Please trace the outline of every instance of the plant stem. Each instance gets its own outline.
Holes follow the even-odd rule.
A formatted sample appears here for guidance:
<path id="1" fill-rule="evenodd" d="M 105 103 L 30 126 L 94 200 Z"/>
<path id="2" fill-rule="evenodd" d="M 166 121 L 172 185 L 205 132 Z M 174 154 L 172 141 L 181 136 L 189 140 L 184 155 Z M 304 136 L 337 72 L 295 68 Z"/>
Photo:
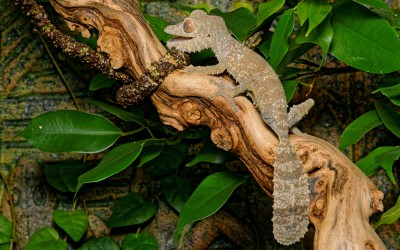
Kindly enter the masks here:
<path id="1" fill-rule="evenodd" d="M 73 100 L 74 104 L 79 112 L 80 111 L 81 111 L 80 105 L 79 104 L 74 93 L 73 92 L 70 86 L 61 70 L 58 64 L 49 48 L 41 35 L 39 36 L 49 56 L 61 78 L 70 95 Z"/>

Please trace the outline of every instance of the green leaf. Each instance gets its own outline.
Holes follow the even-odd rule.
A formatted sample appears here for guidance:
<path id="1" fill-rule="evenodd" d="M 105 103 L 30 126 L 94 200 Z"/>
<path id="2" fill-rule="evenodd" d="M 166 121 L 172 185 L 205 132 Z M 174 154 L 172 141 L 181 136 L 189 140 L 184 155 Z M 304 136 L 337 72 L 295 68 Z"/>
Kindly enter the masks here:
<path id="1" fill-rule="evenodd" d="M 356 68 L 367 72 L 383 74 L 395 71 L 400 69 L 400 40 L 394 30 L 387 21 L 365 8 L 360 8 L 360 5 L 349 0 L 342 0 L 334 3 L 333 7 L 331 22 L 334 33 L 331 48 L 331 53 L 336 57 L 347 64 Z"/>
<path id="2" fill-rule="evenodd" d="M 0 214 L 0 244 L 2 244 L 9 243 L 11 238 L 12 230 L 12 223 L 2 214 Z"/>
<path id="3" fill-rule="evenodd" d="M 163 31 L 169 24 L 168 22 L 163 19 L 158 17 L 145 14 L 144 16 L 147 21 L 150 25 L 156 35 L 159 39 L 161 41 L 164 43 L 165 43 L 170 39 L 173 37 L 173 36 Z"/>
<path id="4" fill-rule="evenodd" d="M 120 145 L 112 149 L 101 161 L 98 166 L 83 174 L 79 176 L 77 190 L 79 190 L 83 184 L 87 183 L 98 182 L 107 178 L 122 171 L 128 167 L 139 155 L 146 144 L 150 144 L 162 140 L 158 139 L 147 139 L 145 140 L 137 141 Z"/>
<path id="5" fill-rule="evenodd" d="M 117 82 L 113 79 L 111 79 L 106 76 L 102 74 L 96 74 L 91 80 L 89 86 L 89 90 L 91 91 L 95 91 L 104 88 L 112 86 L 112 85 Z"/>
<path id="6" fill-rule="evenodd" d="M 45 175 L 47 182 L 56 189 L 62 192 L 76 192 L 77 181 L 79 176 L 90 169 L 91 167 L 85 164 L 74 161 L 65 161 L 67 162 L 62 162 L 45 167 L 43 171 Z"/>
<path id="7" fill-rule="evenodd" d="M 114 115 L 127 122 L 134 122 L 146 128 L 148 128 L 148 124 L 144 117 L 142 113 L 137 114 L 121 109 L 118 107 L 98 101 L 94 100 L 86 100 L 86 102 L 94 104 L 108 112 Z"/>
<path id="8" fill-rule="evenodd" d="M 399 84 L 392 86 L 380 88 L 374 91 L 373 94 L 380 92 L 389 98 L 391 102 L 398 106 L 400 106 L 400 82 Z"/>
<path id="9" fill-rule="evenodd" d="M 257 47 L 260 51 L 266 60 L 267 59 L 270 57 L 270 53 L 271 43 L 273 33 L 272 32 L 268 32 L 263 36 L 261 44 L 258 46 Z"/>
<path id="10" fill-rule="evenodd" d="M 165 144 L 154 144 L 143 148 L 143 149 L 140 155 L 140 162 L 138 166 L 136 167 L 140 167 L 142 166 L 148 162 L 154 159 L 160 155 L 164 148 Z"/>
<path id="11" fill-rule="evenodd" d="M 124 197 L 119 200 L 116 204 L 112 206 L 111 210 L 113 211 L 110 217 L 107 222 L 107 225 L 111 227 L 117 227 L 135 225 L 143 223 L 153 217 L 156 211 L 156 206 L 152 203 L 145 201 L 143 197 L 136 193 L 130 193 Z"/>
<path id="12" fill-rule="evenodd" d="M 297 10 L 298 15 L 300 22 L 300 24 L 302 27 L 307 20 L 309 21 L 308 29 L 305 35 L 307 37 L 313 29 L 319 25 L 328 15 L 331 11 L 332 8 L 330 4 L 326 3 L 326 2 L 310 0 L 305 0 L 298 5 Z"/>
<path id="13" fill-rule="evenodd" d="M 305 28 L 302 28 L 301 32 L 297 38 L 296 37 L 296 42 L 301 44 L 304 43 L 311 43 L 316 44 L 320 46 L 323 52 L 323 57 L 321 61 L 321 67 L 324 62 L 326 56 L 329 51 L 330 46 L 333 38 L 333 30 L 330 24 L 330 16 L 329 16 L 324 19 L 320 25 L 315 28 L 317 29 L 313 29 L 311 33 L 307 34 Z"/>
<path id="14" fill-rule="evenodd" d="M 119 250 L 119 248 L 117 244 L 111 239 L 108 237 L 104 237 L 102 238 L 98 238 L 92 239 L 88 241 L 79 248 L 78 250 Z"/>
<path id="15" fill-rule="evenodd" d="M 121 130 L 105 118 L 99 115 L 86 113 L 73 110 L 58 110 L 45 113 L 34 118 L 30 122 L 27 128 L 18 134 L 27 139 L 29 143 L 41 150 L 48 152 L 70 152 L 93 153 L 99 152 L 104 150 L 111 146 L 122 134 Z"/>
<path id="16" fill-rule="evenodd" d="M 158 176 L 166 174 L 171 172 L 178 168 L 183 162 L 186 158 L 187 154 L 187 145 L 183 144 L 177 144 L 173 145 L 166 145 L 158 156 L 149 162 L 148 163 L 149 167 L 147 169 L 150 174 L 154 176 Z"/>
<path id="17" fill-rule="evenodd" d="M 218 9 L 213 9 L 210 14 L 214 15 L 221 16 L 224 20 L 227 27 L 232 33 L 239 41 L 243 41 L 251 35 L 252 31 L 256 24 L 256 17 L 253 12 L 252 12 L 246 8 L 240 8 L 227 13 L 220 12 L 222 11 Z"/>
<path id="18" fill-rule="evenodd" d="M 67 243 L 64 241 L 59 239 L 59 236 L 57 232 L 54 228 L 49 227 L 45 227 L 45 228 L 40 229 L 33 234 L 30 238 L 26 246 L 25 250 L 44 250 L 42 249 L 51 250 L 63 250 L 68 248 Z"/>
<path id="19" fill-rule="evenodd" d="M 377 14 L 389 21 L 392 25 L 398 24 L 399 18 L 390 8 L 384 1 L 380 0 L 353 0 L 356 2 L 366 7 Z"/>
<path id="20" fill-rule="evenodd" d="M 0 250 L 9 250 L 13 248 L 10 248 L 10 244 L 8 243 L 4 243 L 6 244 L 1 244 L 0 246 Z"/>
<path id="21" fill-rule="evenodd" d="M 384 224 L 391 224 L 395 222 L 399 219 L 400 219 L 400 195 L 395 205 L 390 209 L 383 214 L 378 222 L 373 226 L 375 230 L 381 225 Z"/>
<path id="22" fill-rule="evenodd" d="M 398 137 L 400 138 L 400 114 L 389 105 L 385 103 L 376 101 L 377 102 L 374 102 L 377 112 L 382 121 L 387 128 Z"/>
<path id="23" fill-rule="evenodd" d="M 193 189 L 191 180 L 184 178 L 170 175 L 163 179 L 161 183 L 161 189 L 167 201 L 176 211 L 180 212 L 185 203 L 188 199 L 192 193 Z"/>
<path id="24" fill-rule="evenodd" d="M 299 81 L 295 80 L 287 80 L 289 81 L 284 81 L 282 84 L 284 89 L 287 103 L 289 103 L 293 96 L 299 83 Z"/>
<path id="25" fill-rule="evenodd" d="M 287 9 L 282 15 L 278 23 L 272 38 L 271 44 L 270 61 L 272 68 L 276 69 L 283 58 L 288 51 L 289 47 L 288 39 L 294 27 L 294 9 Z"/>
<path id="26" fill-rule="evenodd" d="M 380 169 L 380 164 L 375 161 L 376 157 L 394 149 L 396 147 L 387 146 L 383 146 L 385 147 L 379 147 L 374 150 L 370 153 L 364 158 L 360 160 L 355 163 L 367 176 L 370 176 Z"/>
<path id="27" fill-rule="evenodd" d="M 156 238 L 148 232 L 145 231 L 139 234 L 129 234 L 126 236 L 122 242 L 122 250 L 157 250 L 158 248 L 158 244 Z"/>
<path id="28" fill-rule="evenodd" d="M 57 225 L 61 228 L 76 242 L 78 242 L 83 236 L 87 230 L 88 226 L 88 217 L 85 212 L 77 210 L 75 211 L 70 211 L 70 212 L 62 210 L 55 210 L 53 213 L 54 220 Z"/>
<path id="29" fill-rule="evenodd" d="M 196 189 L 184 206 L 181 211 L 174 239 L 175 237 L 175 241 L 183 229 L 185 225 L 205 218 L 213 214 L 221 208 L 231 195 L 236 187 L 237 187 L 245 182 L 247 178 L 240 175 L 229 172 L 217 172 L 205 178 Z"/>
<path id="30" fill-rule="evenodd" d="M 282 75 L 284 77 L 283 73 L 287 71 L 287 68 L 288 64 L 289 64 L 303 55 L 308 51 L 316 45 L 309 43 L 308 43 L 300 45 L 293 40 L 289 40 L 289 48 L 288 52 L 284 55 L 284 57 L 279 64 L 279 66 L 275 69 L 278 75 Z"/>
<path id="31" fill-rule="evenodd" d="M 211 140 L 208 136 L 204 141 L 202 147 L 200 151 L 193 160 L 186 164 L 187 167 L 190 167 L 198 163 L 203 162 L 215 163 L 217 164 L 230 162 L 236 159 L 234 155 L 217 147 L 216 146 Z"/>
<path id="32" fill-rule="evenodd" d="M 384 153 L 383 153 L 375 158 L 375 161 L 382 166 L 383 169 L 385 170 L 393 184 L 396 185 L 396 182 L 393 174 L 393 170 L 392 170 L 394 162 L 398 160 L 400 155 L 400 147 L 397 147 L 393 149 Z"/>
<path id="33" fill-rule="evenodd" d="M 367 132 L 376 127 L 382 124 L 382 122 L 376 110 L 372 110 L 366 113 L 365 113 L 353 121 L 347 126 L 342 135 L 339 144 L 339 150 L 343 150 L 347 147 L 355 143 L 364 136 Z"/>
<path id="34" fill-rule="evenodd" d="M 279 11 L 283 6 L 285 2 L 284 0 L 273 0 L 271 1 L 265 2 L 260 4 L 258 8 L 257 19 L 257 25 L 254 29 L 254 30 L 258 28 L 264 24 L 271 16 Z"/>

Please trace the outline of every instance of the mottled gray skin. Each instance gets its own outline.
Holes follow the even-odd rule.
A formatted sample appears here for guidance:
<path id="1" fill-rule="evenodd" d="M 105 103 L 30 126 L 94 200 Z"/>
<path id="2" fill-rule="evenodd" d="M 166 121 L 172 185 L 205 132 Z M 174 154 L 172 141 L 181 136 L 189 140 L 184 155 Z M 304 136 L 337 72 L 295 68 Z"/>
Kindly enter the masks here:
<path id="1" fill-rule="evenodd" d="M 244 92 L 251 97 L 254 104 L 259 110 L 263 119 L 279 137 L 280 142 L 276 150 L 276 159 L 274 165 L 274 213 L 273 220 L 274 226 L 273 230 L 275 238 L 282 244 L 289 245 L 299 240 L 305 234 L 309 222 L 308 217 L 309 193 L 307 175 L 293 146 L 289 143 L 288 134 L 289 129 L 306 114 L 313 104 L 311 99 L 293 108 L 287 114 L 287 103 L 282 85 L 277 75 L 268 63 L 259 55 L 232 38 L 222 18 L 217 16 L 211 16 L 200 10 L 196 10 L 181 23 L 169 26 L 164 30 L 168 33 L 177 36 L 166 44 L 170 48 L 174 47 L 185 52 L 195 52 L 210 48 L 212 49 L 219 63 L 213 66 L 197 67 L 190 66 L 184 70 L 188 72 L 195 72 L 211 75 L 222 74 L 225 70 L 237 81 L 238 85 L 234 87 L 222 78 L 212 84 L 219 86 L 219 91 L 211 97 L 224 96 L 235 111 L 239 110 L 232 98 Z"/>

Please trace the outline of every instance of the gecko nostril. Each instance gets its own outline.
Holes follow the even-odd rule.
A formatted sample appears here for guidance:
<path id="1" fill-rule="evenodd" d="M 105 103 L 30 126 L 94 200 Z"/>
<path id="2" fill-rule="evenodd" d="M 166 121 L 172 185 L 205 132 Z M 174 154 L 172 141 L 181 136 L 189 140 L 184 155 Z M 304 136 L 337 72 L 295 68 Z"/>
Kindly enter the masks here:
<path id="1" fill-rule="evenodd" d="M 183 28 L 184 32 L 188 33 L 192 33 L 195 29 L 195 22 L 190 18 L 186 18 L 183 24 Z"/>

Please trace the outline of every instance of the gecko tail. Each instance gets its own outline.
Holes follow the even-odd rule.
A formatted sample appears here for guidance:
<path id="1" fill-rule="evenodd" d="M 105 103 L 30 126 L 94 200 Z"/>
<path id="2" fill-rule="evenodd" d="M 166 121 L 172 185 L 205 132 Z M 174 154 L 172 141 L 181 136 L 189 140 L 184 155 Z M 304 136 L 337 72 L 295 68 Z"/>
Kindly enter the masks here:
<path id="1" fill-rule="evenodd" d="M 274 189 L 273 194 L 274 198 L 273 211 L 273 231 L 275 239 L 280 243 L 284 245 L 290 245 L 300 240 L 308 230 L 309 219 L 308 218 L 308 209 L 310 201 L 310 192 L 308 186 L 308 176 L 299 157 L 297 156 L 295 148 L 286 139 L 286 142 L 280 142 L 276 149 L 276 157 L 274 165 L 274 177 L 273 181 L 274 185 Z"/>

